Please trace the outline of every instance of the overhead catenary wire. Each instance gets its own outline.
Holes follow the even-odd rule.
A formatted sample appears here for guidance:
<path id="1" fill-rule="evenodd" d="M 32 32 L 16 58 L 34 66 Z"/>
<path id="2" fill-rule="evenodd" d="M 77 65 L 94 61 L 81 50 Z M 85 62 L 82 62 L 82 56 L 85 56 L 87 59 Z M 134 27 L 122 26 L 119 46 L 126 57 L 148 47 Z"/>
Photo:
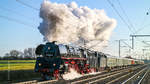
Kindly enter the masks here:
<path id="1" fill-rule="evenodd" d="M 16 0 L 17 2 L 23 5 L 33 9 L 37 11 L 39 11 L 39 9 L 35 7 L 24 2 L 20 0 Z"/>
<path id="2" fill-rule="evenodd" d="M 36 27 L 35 26 L 29 23 L 22 21 L 21 20 L 9 17 L 8 16 L 0 15 L 0 18 L 13 22 L 27 26 L 29 29 Z M 0 9 L 6 11 L 13 13 L 17 15 L 22 16 L 28 19 L 35 21 L 32 17 L 29 17 L 19 12 L 14 11 L 10 9 L 0 6 Z M 39 11 L 39 9 L 34 7 L 19 0 L 15 0 L 18 2 L 33 9 L 37 11 Z"/>
<path id="3" fill-rule="evenodd" d="M 131 27 L 132 27 L 134 31 L 136 31 L 135 26 L 134 28 L 133 24 L 129 18 L 122 5 L 119 0 L 117 0 L 118 3 L 121 9 L 121 10 L 125 16 L 127 20 L 127 21 Z"/>
<path id="4" fill-rule="evenodd" d="M 34 26 L 28 23 L 23 22 L 23 21 L 12 18 L 6 16 L 0 15 L 0 19 L 1 18 L 14 22 L 19 23 L 17 24 L 22 24 L 26 26 L 34 28 Z"/>
<path id="5" fill-rule="evenodd" d="M 132 34 L 135 34 L 144 28 L 143 27 L 137 30 L 135 30 L 135 28 L 133 27 L 133 24 L 130 22 L 130 20 L 129 21 L 127 20 L 127 23 L 126 20 L 124 20 L 129 18 L 126 13 L 123 13 L 126 14 L 125 16 L 127 17 L 124 19 L 111 1 L 111 0 L 107 0 L 107 1 L 111 6 L 113 9 L 115 11 L 120 18 L 126 25 L 132 33 Z M 123 7 L 120 7 L 122 9 L 122 11 L 126 12 L 124 10 Z M 133 29 L 134 31 L 132 31 L 131 29 L 134 28 L 134 29 Z M 146 14 L 149 15 L 149 13 Z M 121 6 L 121 4 L 120 5 Z M 119 0 L 118 0 L 119 1 Z M 118 2 L 119 3 L 119 2 Z M 130 25 L 129 24 L 130 24 Z"/>
<path id="6" fill-rule="evenodd" d="M 146 24 L 148 25 L 145 25 L 137 30 L 136 33 L 137 33 L 144 29 L 148 26 L 150 26 L 150 24 Z"/>
<path id="7" fill-rule="evenodd" d="M 126 45 L 131 49 L 133 48 L 129 45 L 129 44 L 124 41 L 121 41 Z"/>
<path id="8" fill-rule="evenodd" d="M 32 17 L 26 16 L 26 15 L 19 12 L 14 11 L 11 9 L 10 9 L 0 6 L 0 9 L 4 11 L 10 12 L 17 15 L 22 16 L 30 20 L 33 20 L 34 21 Z"/>
<path id="9" fill-rule="evenodd" d="M 150 46 L 150 43 L 147 43 L 150 41 L 142 41 L 143 43 L 149 46 Z"/>
<path id="10" fill-rule="evenodd" d="M 34 25 L 32 25 L 23 21 L 16 19 L 6 16 L 0 15 L 0 18 L 5 19 L 9 21 L 15 22 L 19 24 L 22 24 L 31 28 L 34 28 Z M 37 11 L 39 11 L 39 9 L 32 6 L 19 0 L 15 0 L 20 3 L 21 3 L 21 4 L 33 9 Z M 2 7 L 0 7 L 0 9 L 7 11 L 9 11 L 10 13 L 10 11 L 18 15 L 19 15 L 26 16 L 20 13 L 18 13 L 9 9 L 6 9 Z M 29 17 L 28 16 L 28 18 L 29 18 Z M 30 19 L 31 19 L 31 18 L 30 17 Z"/>
<path id="11" fill-rule="evenodd" d="M 141 24 L 142 27 L 139 28 L 139 29 L 137 29 L 137 31 L 134 33 L 137 34 L 140 31 L 146 28 L 145 27 L 150 26 L 150 24 L 147 24 L 147 25 L 145 23 L 147 19 L 147 17 L 149 14 L 150 11 L 149 11 L 150 9 L 146 12 L 146 15 L 144 17 Z M 144 26 L 142 26 L 143 24 Z M 144 25 L 145 24 L 145 25 Z"/>
<path id="12" fill-rule="evenodd" d="M 107 0 L 107 1 L 114 10 L 116 13 L 120 18 L 125 25 L 127 25 L 127 26 L 130 31 L 130 32 L 134 33 L 134 32 L 127 22 L 126 21 L 121 15 L 113 4 L 110 0 Z"/>
<path id="13" fill-rule="evenodd" d="M 144 15 L 143 20 L 140 21 L 142 21 L 140 25 L 140 26 L 144 25 L 147 19 L 147 15 Z"/>
<path id="14" fill-rule="evenodd" d="M 142 21 L 141 26 L 143 27 L 140 27 L 140 28 L 136 30 L 134 34 L 136 34 L 140 31 L 144 29 L 146 29 L 144 28 L 150 25 L 150 24 L 144 25 L 147 19 L 148 14 L 149 16 L 150 9 L 150 7 L 145 14 L 145 15 Z M 145 26 L 142 26 L 143 25 Z"/>

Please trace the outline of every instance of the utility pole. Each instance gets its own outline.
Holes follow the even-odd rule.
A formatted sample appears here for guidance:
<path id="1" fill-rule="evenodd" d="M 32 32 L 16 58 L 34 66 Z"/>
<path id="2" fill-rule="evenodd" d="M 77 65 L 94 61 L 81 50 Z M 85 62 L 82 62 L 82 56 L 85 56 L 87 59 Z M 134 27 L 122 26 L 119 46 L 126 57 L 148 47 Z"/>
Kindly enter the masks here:
<path id="1" fill-rule="evenodd" d="M 134 37 L 150 37 L 150 35 L 130 35 L 131 38 L 132 36 L 132 49 L 134 49 Z"/>
<path id="2" fill-rule="evenodd" d="M 132 49 L 134 49 L 134 37 L 150 37 L 150 35 L 130 35 L 131 38 L 132 36 Z M 143 57 L 144 57 L 144 53 L 145 49 L 142 49 L 143 53 Z M 146 43 L 147 45 L 147 43 L 143 41 L 143 43 Z M 141 58 L 142 60 L 142 57 Z"/>
<path id="3" fill-rule="evenodd" d="M 128 47 L 132 49 L 132 47 L 125 42 L 123 41 L 128 39 L 121 39 L 116 41 L 118 41 L 118 48 L 119 46 L 118 53 L 119 57 L 121 57 L 121 47 L 124 47 L 122 46 L 121 46 L 121 42 L 122 42 Z"/>
<path id="4" fill-rule="evenodd" d="M 145 51 L 149 51 L 150 49 L 142 49 L 143 53 L 143 57 L 146 61 L 147 59 L 148 61 L 149 55 L 148 53 L 145 53 Z M 141 56 L 141 58 L 142 58 L 142 57 Z"/>
<path id="5" fill-rule="evenodd" d="M 120 58 L 121 56 L 121 41 L 125 40 L 126 39 L 121 39 L 116 41 L 118 41 L 118 54 Z"/>
<path id="6" fill-rule="evenodd" d="M 143 59 L 145 55 L 145 50 L 147 49 L 142 49 L 143 53 Z M 142 56 L 141 59 L 142 61 Z"/>
<path id="7" fill-rule="evenodd" d="M 119 58 L 120 56 L 120 49 L 121 43 L 120 45 L 121 40 L 119 40 Z"/>
<path id="8" fill-rule="evenodd" d="M 121 52 L 121 41 L 122 39 L 118 40 L 115 41 L 118 41 L 118 55 L 120 58 L 121 54 L 120 56 Z"/>
<path id="9" fill-rule="evenodd" d="M 134 49 L 134 37 L 132 35 L 132 49 Z"/>

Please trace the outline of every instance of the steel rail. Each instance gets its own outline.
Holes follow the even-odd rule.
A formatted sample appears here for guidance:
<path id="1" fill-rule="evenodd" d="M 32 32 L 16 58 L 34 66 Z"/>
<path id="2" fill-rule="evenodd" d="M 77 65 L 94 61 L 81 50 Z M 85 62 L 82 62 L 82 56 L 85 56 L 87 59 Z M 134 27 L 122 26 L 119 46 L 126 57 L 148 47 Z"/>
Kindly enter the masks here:
<path id="1" fill-rule="evenodd" d="M 130 67 L 130 68 L 122 69 L 121 70 L 110 73 L 105 74 L 96 76 L 94 77 L 89 78 L 80 80 L 79 81 L 71 82 L 71 84 L 75 84 L 88 81 L 89 80 L 91 80 L 96 79 L 101 77 L 101 79 L 103 79 L 107 77 L 111 75 L 113 75 L 117 73 L 118 75 L 119 71 L 121 74 L 121 71 L 124 71 L 134 67 Z M 138 68 L 143 67 L 141 66 L 137 66 L 139 67 L 135 67 Z M 102 78 L 103 76 L 104 78 Z M 99 80 L 100 80 L 100 79 L 99 78 Z M 91 81 L 91 83 L 92 83 L 92 82 Z"/>
<path id="2" fill-rule="evenodd" d="M 147 71 L 138 83 L 139 84 L 141 84 L 142 81 L 146 75 L 149 71 L 148 69 Z"/>
<path id="3" fill-rule="evenodd" d="M 129 73 L 119 77 L 120 78 L 116 78 L 116 79 L 111 81 L 105 84 L 111 84 L 115 82 L 116 81 L 120 80 L 120 79 L 125 77 L 133 73 L 134 72 L 130 73 Z M 143 69 L 141 70 L 143 70 L 147 69 L 145 68 Z"/>
<path id="4" fill-rule="evenodd" d="M 133 78 L 139 74 L 147 68 L 145 68 L 143 69 L 128 79 L 122 83 L 120 84 L 125 84 L 126 83 Z"/>

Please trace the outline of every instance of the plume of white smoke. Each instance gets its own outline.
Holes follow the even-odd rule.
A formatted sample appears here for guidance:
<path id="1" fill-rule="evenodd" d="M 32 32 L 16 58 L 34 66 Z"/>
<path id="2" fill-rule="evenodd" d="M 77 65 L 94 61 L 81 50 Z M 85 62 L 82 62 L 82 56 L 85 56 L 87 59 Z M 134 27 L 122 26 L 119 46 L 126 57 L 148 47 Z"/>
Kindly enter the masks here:
<path id="1" fill-rule="evenodd" d="M 78 5 L 74 2 L 71 3 L 66 5 L 67 4 L 62 4 L 52 3 L 49 1 L 46 0 L 42 3 L 40 11 L 40 16 L 43 20 L 39 27 L 39 29 L 45 40 L 50 41 L 56 41 L 60 43 L 71 44 L 69 43 L 76 44 L 78 45 L 76 46 L 82 46 L 85 44 L 87 48 L 90 48 L 96 50 L 100 50 L 100 48 L 106 44 L 109 39 L 111 35 L 112 30 L 115 28 L 116 24 L 116 20 L 110 18 L 105 14 L 104 10 L 92 9 L 89 8 L 85 6 L 83 7 L 78 7 Z"/>

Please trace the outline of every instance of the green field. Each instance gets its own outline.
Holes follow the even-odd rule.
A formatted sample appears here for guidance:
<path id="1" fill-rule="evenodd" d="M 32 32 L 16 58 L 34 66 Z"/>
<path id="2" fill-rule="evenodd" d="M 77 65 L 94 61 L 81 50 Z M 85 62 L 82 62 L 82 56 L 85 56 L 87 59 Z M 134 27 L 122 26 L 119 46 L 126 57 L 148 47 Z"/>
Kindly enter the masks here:
<path id="1" fill-rule="evenodd" d="M 7 70 L 33 70 L 35 65 L 35 60 L 0 60 L 0 71 Z"/>

